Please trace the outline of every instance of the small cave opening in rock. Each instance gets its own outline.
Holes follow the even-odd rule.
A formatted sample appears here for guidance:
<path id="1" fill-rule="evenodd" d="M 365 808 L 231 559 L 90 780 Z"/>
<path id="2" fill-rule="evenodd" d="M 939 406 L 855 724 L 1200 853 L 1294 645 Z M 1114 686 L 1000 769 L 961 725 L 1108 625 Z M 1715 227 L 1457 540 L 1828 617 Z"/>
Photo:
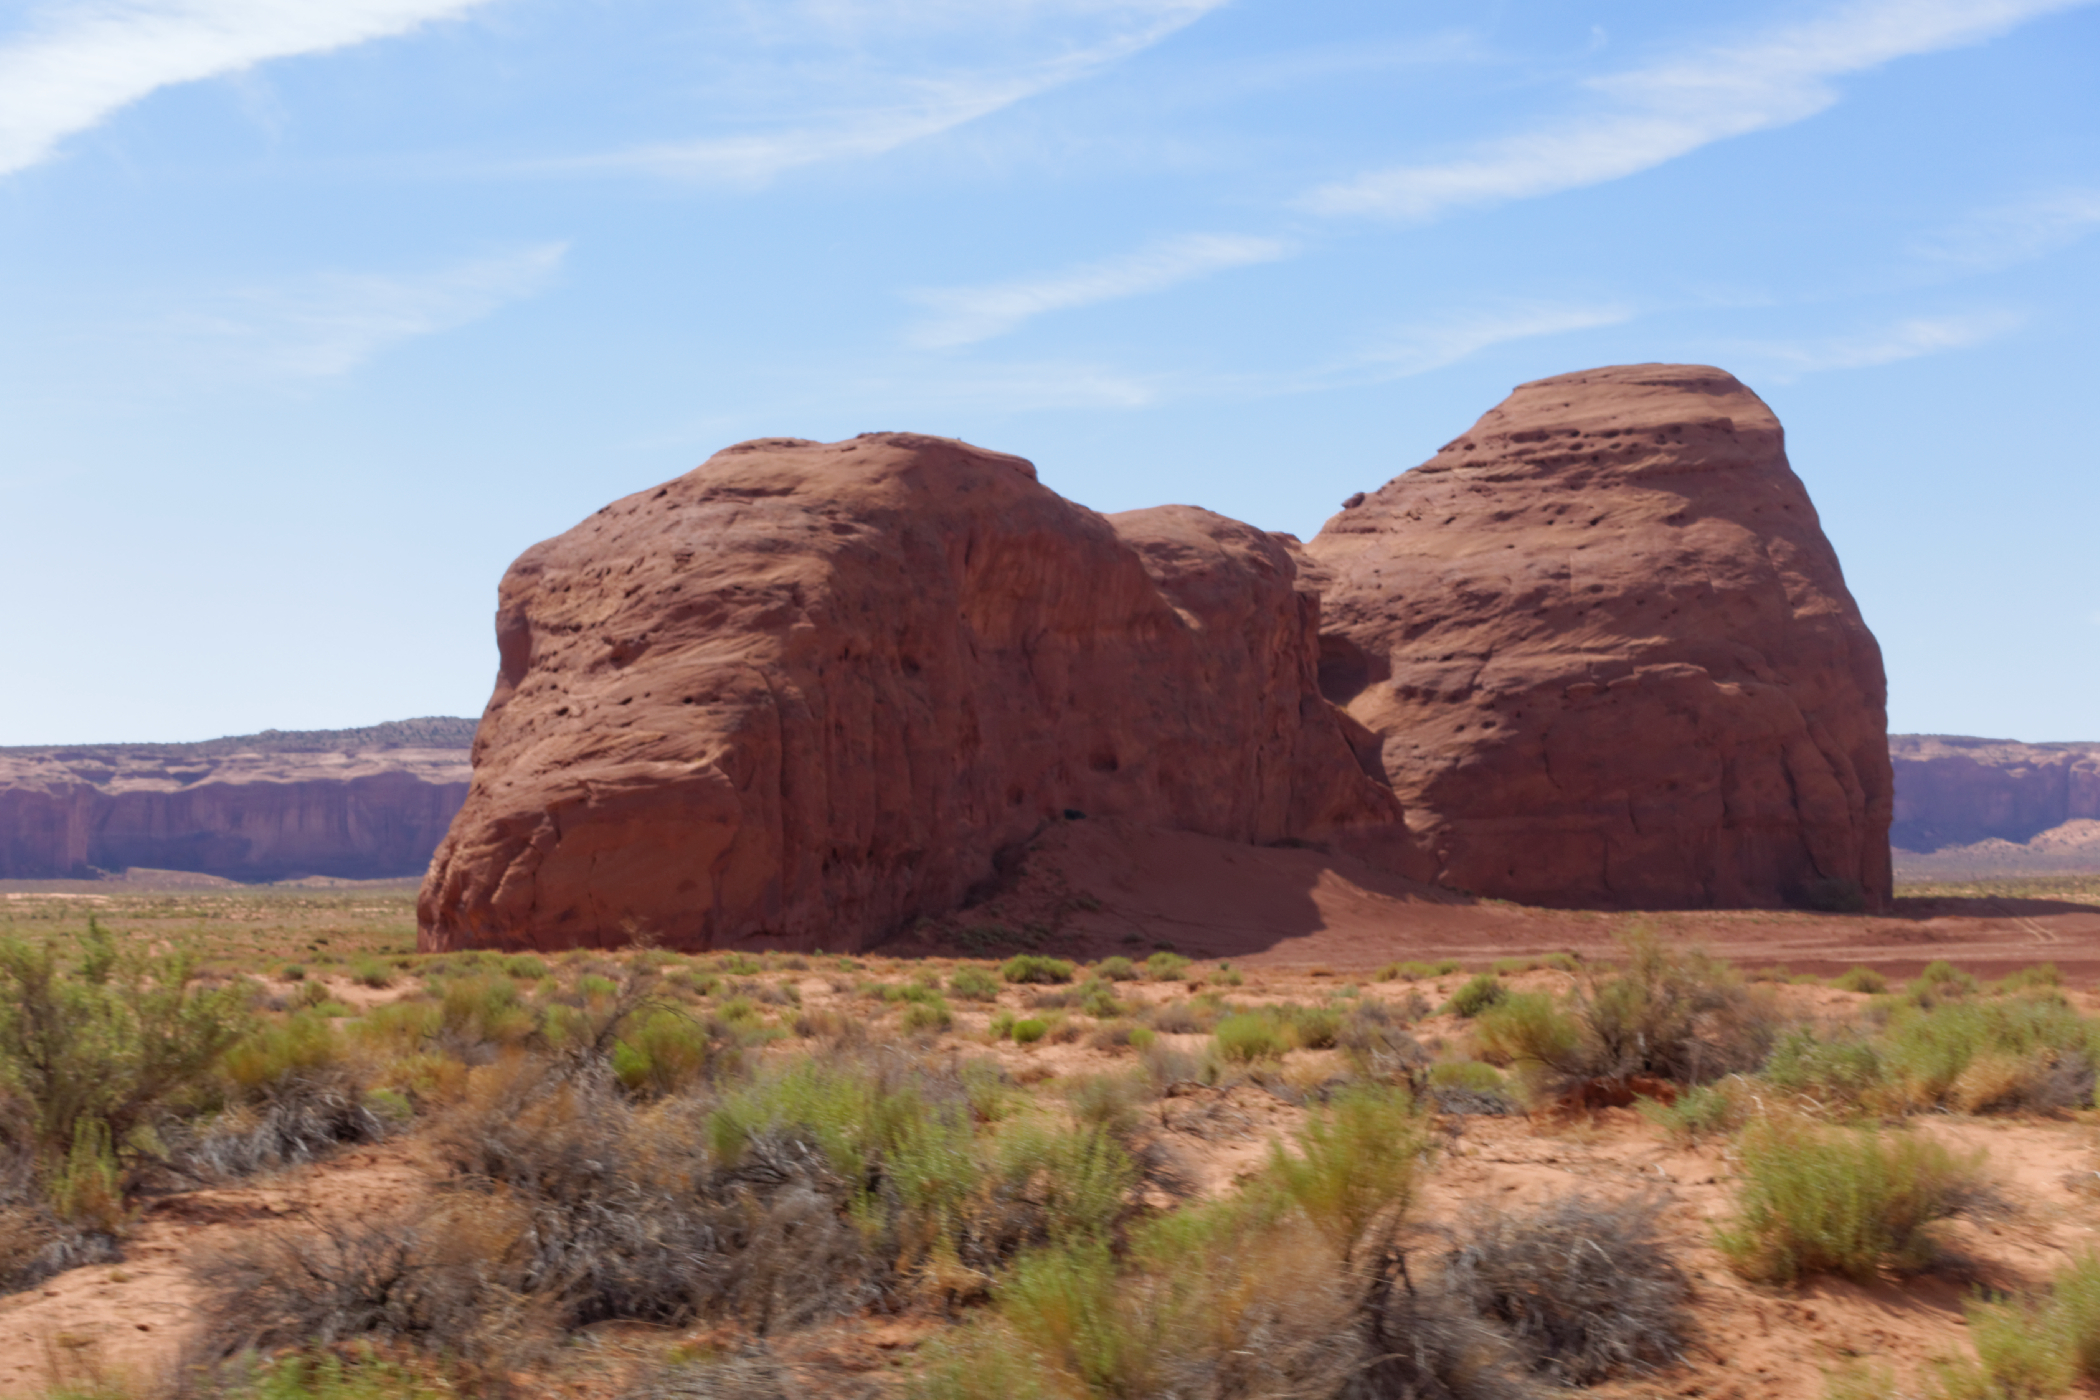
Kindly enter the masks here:
<path id="1" fill-rule="evenodd" d="M 1337 634 L 1323 633 L 1320 638 L 1320 651 L 1318 665 L 1318 686 L 1323 697 L 1336 706 L 1345 706 L 1374 680 L 1372 658 L 1352 640 Z"/>

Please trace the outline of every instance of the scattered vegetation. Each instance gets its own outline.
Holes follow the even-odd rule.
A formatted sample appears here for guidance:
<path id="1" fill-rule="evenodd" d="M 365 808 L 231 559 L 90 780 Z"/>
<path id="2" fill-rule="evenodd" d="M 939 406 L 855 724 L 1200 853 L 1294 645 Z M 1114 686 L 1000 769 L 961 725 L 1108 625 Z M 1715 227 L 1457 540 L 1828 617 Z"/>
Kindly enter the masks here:
<path id="1" fill-rule="evenodd" d="M 142 1193 L 188 1190 L 411 1132 L 442 1167 L 437 1190 L 381 1213 L 292 1217 L 195 1263 L 205 1337 L 188 1395 L 263 1398 L 519 1394 L 517 1375 L 568 1375 L 607 1353 L 571 1343 L 601 1323 L 640 1323 L 706 1337 L 597 1390 L 630 1399 L 811 1393 L 770 1345 L 831 1318 L 901 1314 L 946 1324 L 868 1383 L 916 1397 L 1526 1397 L 1675 1365 L 1687 1346 L 1687 1285 L 1661 1227 L 1662 1197 L 1575 1195 L 1498 1213 L 1420 1219 L 1417 1202 L 1442 1145 L 1493 1129 L 1466 1116 L 1536 1112 L 1546 1124 L 1596 1102 L 1629 1103 L 1677 1143 L 1731 1159 L 1737 1199 L 1716 1243 L 1743 1276 L 1781 1286 L 1817 1272 L 1871 1280 L 1931 1265 L 1936 1224 L 1977 1201 L 1979 1164 L 1894 1121 L 1915 1113 L 2055 1112 L 2092 1103 L 2096 1041 L 2052 967 L 1984 983 L 1941 963 L 1901 986 L 1857 967 L 1810 997 L 1637 934 L 1614 960 L 1505 959 L 1468 977 L 1453 963 L 1394 963 L 1372 981 L 1322 971 L 1294 995 L 1167 949 L 1082 966 L 1036 951 L 988 964 L 748 953 L 412 954 L 405 944 L 321 933 L 225 962 L 92 926 L 61 936 L 0 941 L 0 1289 L 21 1288 L 83 1262 L 116 1264 L 141 1220 Z M 1929 1382 L 1936 1398 L 2050 1396 L 2100 1374 L 2100 1263 L 2081 1258 L 2041 1294 L 1979 1298 L 1969 1312 L 1975 1358 L 1946 1361 Z M 1239 1181 L 1199 1185 L 1183 1154 L 1201 1138 L 1244 1143 Z M 1832 1382 L 1890 1394 L 1863 1370 Z"/>
<path id="2" fill-rule="evenodd" d="M 1445 1269 L 1446 1287 L 1478 1314 L 1495 1319 L 1509 1331 L 1528 1367 L 1567 1387 L 1589 1385 L 1619 1374 L 1668 1366 L 1681 1358 L 1690 1333 L 1689 1284 L 1660 1236 L 1658 1199 L 1636 1196 L 1611 1204 L 1572 1194 L 1526 1214 L 1484 1213 L 1470 1221 L 1466 1240 L 1453 1251 Z"/>
<path id="3" fill-rule="evenodd" d="M 1960 1159 L 1941 1143 L 1917 1134 L 1883 1134 L 1871 1129 L 1832 1128 L 1797 1119 L 1766 1117 L 1752 1121 L 1740 1138 L 1742 1182 L 1736 1220 L 1718 1232 L 1715 1242 L 1739 1274 L 1756 1281 L 1785 1284 L 1809 1273 L 1830 1273 L 1870 1282 L 1884 1269 L 1916 1271 L 1931 1263 L 1938 1248 L 1932 1225 L 1957 1213 L 1976 1190 L 1979 1161 Z"/>

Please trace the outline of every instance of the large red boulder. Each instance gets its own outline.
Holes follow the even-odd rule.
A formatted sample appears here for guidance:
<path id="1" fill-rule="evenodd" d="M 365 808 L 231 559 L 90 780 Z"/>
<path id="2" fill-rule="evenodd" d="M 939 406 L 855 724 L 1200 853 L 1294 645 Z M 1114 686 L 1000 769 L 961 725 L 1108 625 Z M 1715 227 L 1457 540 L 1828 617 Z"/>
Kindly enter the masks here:
<path id="1" fill-rule="evenodd" d="M 1029 462 L 936 437 L 877 433 L 834 444 L 772 438 L 733 446 L 679 479 L 619 501 L 519 558 L 502 581 L 497 625 L 502 670 L 476 739 L 474 787 L 429 871 L 418 909 L 422 947 L 593 945 L 645 936 L 684 950 L 739 944 L 853 949 L 992 888 L 1032 836 L 1077 812 L 1255 843 L 1400 832 L 1392 791 L 1366 775 L 1355 749 L 1369 740 L 1317 692 L 1318 598 L 1302 586 L 1283 540 L 1190 506 L 1102 517 L 1041 486 Z"/>
<path id="2" fill-rule="evenodd" d="M 1479 894 L 1557 906 L 1677 907 L 1884 904 L 1890 893 L 1891 777 L 1882 662 L 1767 405 L 1727 373 L 1711 367 L 1649 364 L 1591 370 L 1525 384 L 1427 462 L 1348 504 L 1306 548 L 1324 595 L 1323 691 L 1382 739 L 1378 759 L 1417 832 L 1434 848 L 1440 882 Z"/>

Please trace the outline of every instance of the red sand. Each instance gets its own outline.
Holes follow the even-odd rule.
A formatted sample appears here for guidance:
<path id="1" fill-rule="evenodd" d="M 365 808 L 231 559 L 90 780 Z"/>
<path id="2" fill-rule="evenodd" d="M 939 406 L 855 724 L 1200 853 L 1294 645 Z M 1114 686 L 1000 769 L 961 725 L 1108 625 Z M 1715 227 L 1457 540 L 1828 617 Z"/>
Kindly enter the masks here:
<path id="1" fill-rule="evenodd" d="M 1281 967 L 1373 968 L 1395 960 L 1457 958 L 1472 962 L 1561 951 L 1604 953 L 1627 930 L 1645 924 L 1674 942 L 1693 944 L 1748 967 L 1784 966 L 1794 971 L 1826 973 L 1865 963 L 1893 976 L 1907 976 L 1934 959 L 1948 959 L 1985 976 L 2049 960 L 2074 977 L 2100 977 L 2100 907 L 2045 900 L 1987 899 L 1899 899 L 1891 914 L 1872 916 L 1768 910 L 1617 912 L 1548 909 L 1465 897 L 1388 874 L 1349 856 L 1310 848 L 1258 847 L 1114 821 L 1062 823 L 1039 838 L 1008 890 L 954 918 L 942 938 L 926 933 L 885 952 L 991 950 L 997 937 L 989 926 L 1041 943 L 1045 950 L 1089 958 L 1168 945 L 1191 956 Z"/>

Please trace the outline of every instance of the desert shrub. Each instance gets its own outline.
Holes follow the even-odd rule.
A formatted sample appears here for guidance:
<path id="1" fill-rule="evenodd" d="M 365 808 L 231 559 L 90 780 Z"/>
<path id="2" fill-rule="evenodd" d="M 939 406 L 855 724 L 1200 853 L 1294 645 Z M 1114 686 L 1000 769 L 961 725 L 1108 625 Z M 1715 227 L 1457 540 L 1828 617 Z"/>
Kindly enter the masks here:
<path id="1" fill-rule="evenodd" d="M 1115 996 L 1113 984 L 1103 980 L 1093 979 L 1082 985 L 1080 990 L 1079 1009 L 1088 1015 L 1100 1020 L 1106 1020 L 1122 1015 L 1125 1009 Z"/>
<path id="2" fill-rule="evenodd" d="M 2059 996 L 2043 993 L 1987 1001 L 1964 999 L 1899 1005 L 1892 1010 L 1877 1045 L 1889 1111 L 1951 1107 L 1967 1112 L 2028 1108 L 2083 1107 L 2091 1103 L 2094 1080 L 2093 1027 Z"/>
<path id="3" fill-rule="evenodd" d="M 1165 1034 L 1198 1034 L 1210 1032 L 1218 1023 L 1220 1015 L 1217 1005 L 1206 1000 L 1165 1003 L 1149 1008 L 1143 1015 L 1154 1031 Z"/>
<path id="4" fill-rule="evenodd" d="M 162 1124 L 159 1166 L 189 1181 L 224 1180 L 310 1162 L 338 1147 L 382 1140 L 415 1114 L 409 1100 L 389 1090 L 374 1090 L 359 1070 L 340 1058 L 333 1027 L 316 1013 L 301 1013 L 265 1035 L 278 1045 L 245 1043 L 228 1054 L 228 1076 L 234 1087 L 232 1101 L 214 1115 Z"/>
<path id="5" fill-rule="evenodd" d="M 2079 1369 L 2074 1348 L 2044 1302 L 2014 1299 L 1997 1304 L 1973 1298 L 1966 1308 L 1969 1336 L 1977 1352 L 1977 1366 L 1941 1363 L 1939 1388 L 1945 1400 L 1971 1395 L 1980 1400 L 2024 1400 L 2062 1394 L 2078 1379 Z"/>
<path id="6" fill-rule="evenodd" d="M 1521 1112 L 1519 1092 L 1504 1075 L 1492 1066 L 1477 1060 L 1446 1060 L 1427 1065 L 1420 1094 L 1443 1113 L 1465 1115 L 1506 1116 Z"/>
<path id="7" fill-rule="evenodd" d="M 110 1180 L 148 1148 L 141 1135 L 207 1094 L 212 1066 L 251 1024 L 243 995 L 236 987 L 201 991 L 193 982 L 194 964 L 181 954 L 155 959 L 120 953 L 111 934 L 92 921 L 77 964 L 64 966 L 54 944 L 32 945 L 17 939 L 0 940 L 0 1081 L 20 1102 L 21 1120 L 15 1131 L 27 1149 L 28 1170 L 77 1206 L 87 1179 Z"/>
<path id="8" fill-rule="evenodd" d="M 1283 1017 L 1291 1038 L 1298 1047 L 1309 1049 L 1333 1048 L 1337 1043 L 1344 1023 L 1344 1012 L 1332 1007 L 1294 1006 L 1284 1010 Z"/>
<path id="9" fill-rule="evenodd" d="M 307 970 L 303 965 L 296 963 L 285 964 L 278 973 L 281 979 L 294 982 L 303 981 L 307 975 Z"/>
<path id="10" fill-rule="evenodd" d="M 1515 993 L 1477 1019 L 1477 1035 L 1488 1056 L 1521 1065 L 1542 1088 L 1595 1079 L 1621 1079 L 1637 1074 L 1696 1084 L 1762 1064 L 1777 1032 L 1777 1014 L 1723 965 L 1699 952 L 1685 953 L 1664 947 L 1652 934 L 1637 933 L 1626 938 L 1627 962 L 1617 974 L 1591 973 L 1580 979 L 1563 1009 L 1543 993 Z"/>
<path id="11" fill-rule="evenodd" d="M 810 1008 L 798 1012 L 791 1022 L 795 1035 L 807 1039 L 831 1039 L 855 1033 L 861 1029 L 862 1023 L 830 1008 Z"/>
<path id="12" fill-rule="evenodd" d="M 1335 1042 L 1358 1074 L 1371 1079 L 1403 1083 L 1419 1089 L 1421 1076 L 1431 1057 L 1407 1028 L 1405 1015 L 1384 1002 L 1363 997 L 1350 1010 L 1337 1029 Z"/>
<path id="13" fill-rule="evenodd" d="M 1162 950 L 1153 953 L 1145 960 L 1144 969 L 1146 977 L 1155 981 L 1178 981 L 1184 979 L 1191 960 L 1187 957 L 1171 951 Z"/>
<path id="14" fill-rule="evenodd" d="M 549 969 L 543 960 L 531 954 L 515 954 L 504 958 L 502 968 L 506 975 L 521 981 L 537 981 L 549 975 Z"/>
<path id="15" fill-rule="evenodd" d="M 909 1004 L 900 1020 L 901 1029 L 907 1034 L 922 1034 L 946 1030 L 953 1026 L 953 1013 L 947 1002 L 938 996 Z"/>
<path id="16" fill-rule="evenodd" d="M 476 1102 L 444 1125 L 439 1142 L 464 1179 L 516 1205 L 526 1220 L 517 1288 L 569 1326 L 622 1317 L 672 1323 L 704 1316 L 735 1316 L 760 1332 L 870 1305 L 933 1267 L 935 1275 L 981 1280 L 1023 1249 L 1106 1229 L 1121 1214 L 1133 1177 L 1127 1156 L 1098 1131 L 1064 1131 L 1024 1121 L 980 1140 L 974 1126 L 1006 1112 L 996 1073 L 884 1050 L 798 1059 L 724 1093 L 716 1104 L 675 1097 L 645 1106 L 606 1093 L 587 1066 L 557 1074 L 495 1064 L 476 1072 L 486 1083 Z"/>
<path id="17" fill-rule="evenodd" d="M 1108 981 L 1118 982 L 1135 980 L 1140 976 L 1130 958 L 1118 955 L 1103 959 L 1093 968 L 1093 976 Z"/>
<path id="18" fill-rule="evenodd" d="M 1255 1012 L 1241 1012 L 1222 1017 L 1216 1022 L 1213 1034 L 1216 1049 L 1224 1059 L 1244 1063 L 1281 1057 L 1290 1047 L 1284 1026 L 1275 1017 Z"/>
<path id="19" fill-rule="evenodd" d="M 1000 975 L 1007 983 L 1022 984 L 1059 984 L 1071 982 L 1076 971 L 1075 965 L 1067 960 L 1036 954 L 1018 954 L 1002 965 Z"/>
<path id="20" fill-rule="evenodd" d="M 1991 990 L 2000 994 L 2006 994 L 2030 990 L 2062 987 L 2065 980 L 2061 971 L 2054 963 L 2044 963 L 2013 971 L 1993 984 Z"/>
<path id="21" fill-rule="evenodd" d="M 1003 985 L 1000 979 L 986 969 L 972 965 L 956 968 L 948 980 L 948 990 L 950 994 L 963 1000 L 984 1002 L 995 1001 Z"/>
<path id="22" fill-rule="evenodd" d="M 684 1090 L 699 1081 L 727 1054 L 735 1063 L 735 1047 L 724 1047 L 711 1039 L 705 1025 L 683 1011 L 661 1006 L 631 1018 L 611 1047 L 609 1063 L 616 1079 L 629 1093 L 659 1096 Z"/>
<path id="23" fill-rule="evenodd" d="M 1397 1253 L 1373 1247 L 1405 1208 L 1412 1154 L 1369 1151 L 1380 1130 L 1409 1129 L 1410 1117 L 1386 1112 L 1402 1099 L 1388 1092 L 1346 1106 L 1298 1147 L 1306 1181 L 1280 1182 L 1268 1174 L 1251 1192 L 1169 1213 L 1132 1233 L 1128 1251 L 1113 1251 L 1095 1238 L 1025 1257 L 996 1289 L 993 1314 L 925 1349 L 926 1366 L 904 1391 L 913 1400 L 963 1400 L 983 1395 L 1185 1397 L 1189 1400 L 1245 1400 L 1250 1397 L 1332 1397 L 1336 1400 L 1510 1400 L 1527 1394 L 1506 1338 L 1438 1288 L 1418 1288 L 1406 1279 Z M 1358 1250 L 1359 1262 L 1345 1261 L 1337 1242 Z"/>
<path id="24" fill-rule="evenodd" d="M 1450 960 L 1433 963 L 1422 961 L 1400 961 L 1387 964 L 1376 973 L 1376 981 L 1387 982 L 1398 980 L 1412 981 L 1425 980 L 1455 973 L 1463 969 L 1458 962 Z"/>
<path id="25" fill-rule="evenodd" d="M 1532 1078 L 1577 1077 L 1584 1066 L 1582 1026 L 1573 1016 L 1562 1010 L 1550 994 L 1539 992 L 1520 992 L 1511 994 L 1476 1018 L 1474 1035 L 1484 1058 L 1517 1067 Z"/>
<path id="26" fill-rule="evenodd" d="M 1032 1044 L 1044 1039 L 1051 1029 L 1050 1023 L 1046 1019 L 1036 1018 L 1027 1018 L 1012 1022 L 1008 1033 L 1014 1042 L 1021 1045 Z"/>
<path id="27" fill-rule="evenodd" d="M 1448 1013 L 1470 1020 L 1503 1001 L 1509 994 L 1509 988 L 1494 974 L 1485 972 L 1476 975 L 1454 993 L 1444 1009 Z"/>
<path id="28" fill-rule="evenodd" d="M 1636 1106 L 1641 1114 L 1673 1137 L 1687 1144 L 1696 1144 L 1702 1135 L 1718 1135 L 1733 1131 L 1742 1125 L 1748 1108 L 1744 1095 L 1735 1088 L 1741 1081 L 1731 1080 L 1719 1085 L 1688 1086 L 1670 1102 L 1646 1097 L 1639 1099 Z"/>
<path id="29" fill-rule="evenodd" d="M 391 986 L 394 980 L 393 969 L 385 960 L 375 957 L 364 957 L 352 965 L 352 980 L 361 985 L 375 989 L 381 989 Z"/>
<path id="30" fill-rule="evenodd" d="M 2047 1313 L 2047 1326 L 2061 1336 L 2078 1374 L 2088 1380 L 2100 1380 L 2100 1256 L 2088 1251 L 2078 1256 L 2053 1282 Z"/>
<path id="31" fill-rule="evenodd" d="M 1588 1386 L 1615 1374 L 1670 1365 L 1681 1359 L 1690 1330 L 1689 1287 L 1659 1229 L 1660 1204 L 1653 1197 L 1636 1197 L 1609 1204 L 1576 1195 L 1560 1197 L 1525 1215 L 1480 1212 L 1468 1221 L 1463 1240 L 1446 1261 L 1443 1285 L 1474 1311 L 1503 1325 L 1533 1368 L 1561 1385 Z"/>
<path id="32" fill-rule="evenodd" d="M 1227 963 L 1221 963 L 1210 979 L 1215 985 L 1233 987 L 1243 986 L 1245 982 L 1244 974 Z"/>
<path id="33" fill-rule="evenodd" d="M 1831 985 L 1841 990 L 1859 994 L 1877 995 L 1887 991 L 1886 979 L 1880 973 L 1864 966 L 1855 966 L 1832 979 Z"/>
<path id="34" fill-rule="evenodd" d="M 243 1236 L 229 1246 L 194 1257 L 188 1267 L 203 1296 L 200 1305 L 207 1359 L 222 1362 L 240 1355 L 365 1338 L 396 1339 L 481 1361 L 514 1352 L 529 1312 L 520 1292 L 520 1221 L 484 1205 L 470 1211 L 415 1210 L 376 1220 L 350 1221 L 325 1218 L 300 1226 Z"/>
<path id="35" fill-rule="evenodd" d="M 1140 1051 L 1141 1064 L 1155 1091 L 1163 1094 L 1176 1084 L 1216 1084 L 1222 1076 L 1222 1061 L 1218 1056 L 1214 1045 L 1206 1048 L 1206 1053 L 1199 1054 L 1156 1042 Z"/>
<path id="36" fill-rule="evenodd" d="M 986 1185 L 961 1229 L 960 1255 L 980 1267 L 1010 1260 L 1025 1246 L 1066 1245 L 1104 1239 L 1123 1216 L 1137 1175 L 1131 1160 L 1108 1131 L 1094 1126 L 1071 1131 L 1031 1121 L 1014 1124 L 996 1138 L 987 1168 Z"/>
<path id="37" fill-rule="evenodd" d="M 1652 933 L 1638 932 L 1623 940 L 1628 957 L 1624 970 L 1610 978 L 1589 978 L 1578 985 L 1572 1010 L 1584 1027 L 1589 1075 L 1615 1078 L 1641 1073 L 1693 1085 L 1728 1073 L 1754 1069 L 1765 1059 L 1777 1029 L 1777 1016 L 1769 1003 L 1752 994 L 1726 965 L 1698 951 L 1682 952 L 1665 947 Z"/>
<path id="38" fill-rule="evenodd" d="M 1905 989 L 1905 999 L 1917 1005 L 1928 1008 L 1944 1001 L 1971 996 L 1981 989 L 1976 977 L 1943 960 L 1936 960 L 1927 964 Z"/>
<path id="39" fill-rule="evenodd" d="M 1083 1074 L 1067 1081 L 1064 1088 L 1075 1118 L 1086 1126 L 1101 1129 L 1119 1137 L 1126 1135 L 1135 1126 L 1137 1108 L 1150 1097 L 1150 1082 L 1141 1074 Z"/>
<path id="40" fill-rule="evenodd" d="M 1840 1032 L 1826 1035 L 1804 1026 L 1785 1031 L 1778 1039 L 1761 1076 L 1775 1087 L 1808 1097 L 1823 1108 L 1844 1110 L 1861 1106 L 1883 1081 L 1882 1056 L 1874 1043 L 1855 1034 Z"/>
<path id="41" fill-rule="evenodd" d="M 1870 1130 L 1819 1127 L 1802 1121 L 1770 1118 L 1753 1121 L 1741 1136 L 1741 1173 L 1735 1222 L 1717 1233 L 1716 1243 L 1738 1273 L 1753 1280 L 1785 1284 L 1807 1273 L 1837 1273 L 1866 1283 L 1884 1267 L 1922 1268 L 1936 1252 L 1932 1223 L 1957 1213 L 1975 1182 L 1979 1159 L 1960 1160 L 1938 1142 L 1914 1135 L 1883 1136 Z"/>
<path id="42" fill-rule="evenodd" d="M 1361 1086 L 1338 1092 L 1325 1107 L 1312 1110 L 1294 1140 L 1295 1151 L 1273 1146 L 1266 1173 L 1346 1260 L 1390 1237 L 1411 1205 L 1420 1168 L 1430 1151 L 1428 1129 L 1411 1093 L 1388 1086 Z"/>
<path id="43" fill-rule="evenodd" d="M 537 1027 L 537 1017 L 522 1002 L 516 983 L 499 973 L 474 973 L 446 980 L 439 998 L 441 1031 L 456 1040 L 469 1043 L 515 1043 L 528 1037 Z"/>
<path id="44" fill-rule="evenodd" d="M 989 1019 L 988 1032 L 993 1040 L 1010 1039 L 1012 1032 L 1019 1019 L 1013 1011 L 1003 1009 L 994 1013 Z"/>

